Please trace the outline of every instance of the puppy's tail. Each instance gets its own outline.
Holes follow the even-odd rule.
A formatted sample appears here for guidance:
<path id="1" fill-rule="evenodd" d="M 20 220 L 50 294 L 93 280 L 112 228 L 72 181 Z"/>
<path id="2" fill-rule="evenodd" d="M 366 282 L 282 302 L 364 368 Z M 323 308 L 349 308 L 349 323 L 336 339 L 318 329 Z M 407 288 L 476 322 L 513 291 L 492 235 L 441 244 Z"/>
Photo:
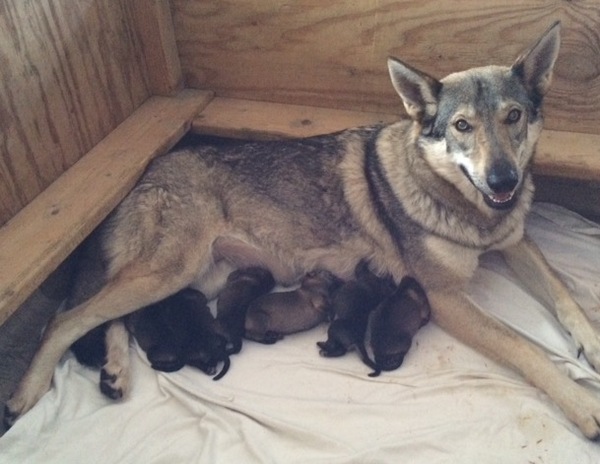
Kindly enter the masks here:
<path id="1" fill-rule="evenodd" d="M 375 371 L 369 374 L 368 374 L 371 378 L 380 375 L 381 371 L 377 365 L 369 356 L 363 343 L 358 343 L 356 346 L 356 350 L 357 350 L 363 363 Z"/>
<path id="2" fill-rule="evenodd" d="M 223 367 L 219 373 L 213 377 L 213 381 L 217 381 L 221 379 L 228 371 L 230 367 L 231 362 L 230 361 L 230 356 L 226 355 L 223 360 Z"/>
<path id="3" fill-rule="evenodd" d="M 376 367 L 373 372 L 369 373 L 368 376 L 371 377 L 376 377 L 380 375 L 382 371 L 380 368 Z"/>

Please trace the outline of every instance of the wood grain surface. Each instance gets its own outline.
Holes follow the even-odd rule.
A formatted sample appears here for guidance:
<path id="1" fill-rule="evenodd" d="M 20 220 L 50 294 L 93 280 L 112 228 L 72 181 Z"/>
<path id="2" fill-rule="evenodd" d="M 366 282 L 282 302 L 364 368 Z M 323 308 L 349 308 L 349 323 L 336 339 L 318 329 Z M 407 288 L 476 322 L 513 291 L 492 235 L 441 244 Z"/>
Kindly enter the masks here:
<path id="1" fill-rule="evenodd" d="M 217 97 L 193 120 L 192 128 L 195 132 L 210 135 L 256 140 L 263 140 L 304 137 L 335 132 L 346 128 L 395 121 L 399 116 L 386 113 L 374 113 L 322 108 L 238 99 Z M 540 138 L 534 163 L 534 172 L 541 175 L 600 182 L 600 135 L 556 131 L 545 129 Z"/>
<path id="2" fill-rule="evenodd" d="M 139 39 L 132 20 L 131 4 L 126 0 L 41 0 L 37 1 L 5 0 L 0 3 L 0 225 L 26 205 L 137 108 L 149 96 L 144 59 Z"/>
<path id="3" fill-rule="evenodd" d="M 145 62 L 149 88 L 151 95 L 171 96 L 175 95 L 183 89 L 183 80 L 174 33 L 169 0 L 130 0 L 132 9 L 134 23 L 140 39 Z"/>
<path id="4" fill-rule="evenodd" d="M 392 113 L 401 112 L 401 104 L 389 81 L 386 68 L 386 56 L 394 55 L 437 77 L 469 67 L 491 64 L 511 64 L 516 56 L 556 20 L 561 20 L 563 25 L 561 54 L 557 63 L 554 83 L 546 104 L 547 128 L 574 132 L 600 133 L 600 2 L 596 0 L 510 0 L 503 2 L 488 0 L 330 0 L 326 2 L 315 0 L 172 0 L 173 20 L 183 73 L 189 87 L 213 89 L 219 96 L 365 111 Z"/>
<path id="5" fill-rule="evenodd" d="M 208 92 L 185 90 L 176 97 L 152 97 L 14 217 L 0 229 L 0 325 L 8 318 L 34 289 L 45 279 L 106 216 L 131 189 L 152 158 L 166 151 L 188 131 L 193 117 L 212 99 L 212 93 Z"/>

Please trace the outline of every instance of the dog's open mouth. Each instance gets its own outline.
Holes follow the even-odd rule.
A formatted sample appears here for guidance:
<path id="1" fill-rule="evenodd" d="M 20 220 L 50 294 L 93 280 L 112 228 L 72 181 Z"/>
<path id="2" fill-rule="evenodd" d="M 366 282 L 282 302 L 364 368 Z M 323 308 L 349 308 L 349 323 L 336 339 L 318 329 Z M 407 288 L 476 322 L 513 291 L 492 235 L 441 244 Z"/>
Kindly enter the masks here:
<path id="1" fill-rule="evenodd" d="M 498 193 L 487 195 L 489 199 L 493 204 L 502 205 L 506 203 L 511 201 L 514 196 L 515 191 L 511 191 L 513 192 Z"/>
<path id="2" fill-rule="evenodd" d="M 519 188 L 518 187 L 511 191 L 507 192 L 497 192 L 489 193 L 479 188 L 473 180 L 466 169 L 461 166 L 462 171 L 472 184 L 476 188 L 480 191 L 487 205 L 492 208 L 501 210 L 511 208 L 514 204 L 518 196 Z"/>
<path id="3" fill-rule="evenodd" d="M 510 192 L 495 193 L 489 194 L 482 192 L 485 201 L 487 205 L 495 209 L 506 209 L 511 208 L 514 204 L 516 200 L 517 196 L 517 191 L 516 189 Z"/>

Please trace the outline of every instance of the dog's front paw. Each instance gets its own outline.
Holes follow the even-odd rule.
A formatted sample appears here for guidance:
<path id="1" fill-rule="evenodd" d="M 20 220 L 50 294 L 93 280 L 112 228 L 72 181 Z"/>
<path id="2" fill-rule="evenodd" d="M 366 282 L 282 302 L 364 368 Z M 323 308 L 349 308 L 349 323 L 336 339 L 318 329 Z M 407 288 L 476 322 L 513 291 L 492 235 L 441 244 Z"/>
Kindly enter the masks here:
<path id="1" fill-rule="evenodd" d="M 571 419 L 579 428 L 586 437 L 592 440 L 600 440 L 600 399 L 597 398 L 589 392 L 582 389 L 582 392 L 577 397 L 573 408 L 569 411 L 565 411 Z"/>

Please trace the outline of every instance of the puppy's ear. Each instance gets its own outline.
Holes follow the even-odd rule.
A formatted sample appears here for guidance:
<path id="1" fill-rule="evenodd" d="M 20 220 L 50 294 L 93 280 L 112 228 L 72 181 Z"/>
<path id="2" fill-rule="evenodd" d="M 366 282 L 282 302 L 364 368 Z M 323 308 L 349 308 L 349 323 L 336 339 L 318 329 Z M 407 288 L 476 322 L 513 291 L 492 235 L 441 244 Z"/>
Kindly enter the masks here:
<path id="1" fill-rule="evenodd" d="M 425 131 L 431 124 L 437 112 L 438 101 L 438 97 L 442 84 L 434 78 L 408 65 L 393 57 L 388 57 L 388 68 L 393 86 L 402 99 L 406 110 L 409 116 L 414 120 L 420 123 Z"/>
<path id="2" fill-rule="evenodd" d="M 559 52 L 560 44 L 560 22 L 557 21 L 545 32 L 537 42 L 518 57 L 512 67 L 513 71 L 522 81 L 530 95 L 535 102 L 541 102 L 542 98 L 548 90 L 552 79 L 553 69 Z"/>

